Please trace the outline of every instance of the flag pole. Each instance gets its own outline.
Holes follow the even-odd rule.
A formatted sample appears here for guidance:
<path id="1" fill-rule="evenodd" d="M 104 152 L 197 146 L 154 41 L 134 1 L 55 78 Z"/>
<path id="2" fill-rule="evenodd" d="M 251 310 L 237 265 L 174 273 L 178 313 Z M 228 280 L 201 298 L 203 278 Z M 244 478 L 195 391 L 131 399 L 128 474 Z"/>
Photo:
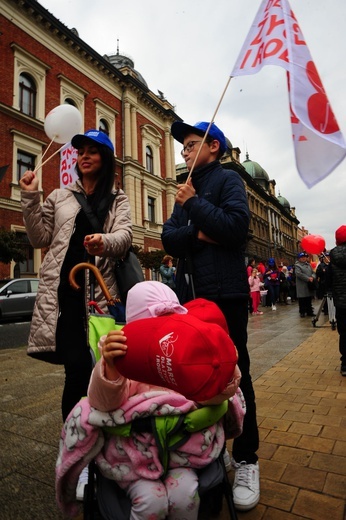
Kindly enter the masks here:
<path id="1" fill-rule="evenodd" d="M 187 178 L 186 183 L 188 183 L 189 179 L 190 179 L 196 163 L 203 145 L 204 145 L 211 126 L 214 121 L 219 108 L 221 104 L 230 82 L 233 76 L 229 76 L 228 80 L 217 105 L 211 120 L 206 131 L 205 135 L 204 135 L 200 146 L 198 150 L 192 165 L 191 169 Z"/>

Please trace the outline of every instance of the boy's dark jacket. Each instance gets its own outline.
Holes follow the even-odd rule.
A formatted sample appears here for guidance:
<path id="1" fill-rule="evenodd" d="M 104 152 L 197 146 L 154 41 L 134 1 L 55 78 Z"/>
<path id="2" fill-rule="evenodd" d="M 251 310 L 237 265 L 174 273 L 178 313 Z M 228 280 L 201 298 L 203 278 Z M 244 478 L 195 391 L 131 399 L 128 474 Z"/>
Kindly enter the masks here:
<path id="1" fill-rule="evenodd" d="M 192 295 L 186 282 L 187 265 L 191 265 L 196 297 L 203 297 L 208 299 L 243 298 L 248 298 L 249 289 L 246 272 L 244 251 L 247 238 L 250 217 L 247 199 L 243 181 L 235 171 L 223 169 L 218 160 L 214 161 L 196 170 L 192 173 L 192 183 L 196 191 L 196 196 L 187 200 L 183 207 L 175 204 L 172 216 L 163 226 L 162 240 L 165 251 L 178 259 L 176 275 L 177 294 L 182 303 L 192 299 Z M 197 234 L 199 230 L 203 231 L 206 235 L 218 243 L 213 244 L 197 239 Z"/>
<path id="2" fill-rule="evenodd" d="M 328 285 L 331 285 L 333 300 L 336 307 L 346 308 L 346 243 L 337 246 L 330 251 L 330 263 L 329 280 Z"/>

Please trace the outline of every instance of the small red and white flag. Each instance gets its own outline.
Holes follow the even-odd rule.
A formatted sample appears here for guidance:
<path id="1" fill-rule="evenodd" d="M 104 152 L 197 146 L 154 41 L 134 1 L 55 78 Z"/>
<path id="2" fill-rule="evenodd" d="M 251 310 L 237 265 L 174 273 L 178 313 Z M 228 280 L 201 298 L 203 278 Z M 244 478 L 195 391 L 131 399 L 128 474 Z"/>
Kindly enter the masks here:
<path id="1" fill-rule="evenodd" d="M 68 143 L 61 149 L 60 156 L 60 188 L 64 188 L 73 183 L 79 178 L 75 170 L 75 166 L 77 161 L 77 150 L 70 144 L 72 143 Z"/>
<path id="2" fill-rule="evenodd" d="M 287 73 L 292 130 L 297 169 L 304 183 L 310 188 L 322 180 L 334 170 L 346 156 L 346 145 L 304 38 L 294 14 L 287 0 L 263 0 L 258 11 L 230 77 L 257 73 L 265 65 L 277 65 L 286 69 Z"/>

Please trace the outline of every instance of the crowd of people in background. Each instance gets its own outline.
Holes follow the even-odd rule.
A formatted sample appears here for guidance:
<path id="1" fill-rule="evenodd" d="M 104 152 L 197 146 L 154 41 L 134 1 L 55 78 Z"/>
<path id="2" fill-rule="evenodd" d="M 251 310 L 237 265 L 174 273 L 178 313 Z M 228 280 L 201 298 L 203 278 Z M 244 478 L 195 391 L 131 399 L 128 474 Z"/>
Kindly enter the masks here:
<path id="1" fill-rule="evenodd" d="M 277 305 L 289 305 L 297 301 L 300 317 L 315 316 L 313 305 L 313 300 L 323 300 L 328 290 L 327 272 L 329 263 L 329 253 L 325 251 L 319 255 L 318 266 L 304 250 L 297 254 L 297 260 L 291 265 L 286 265 L 282 262 L 278 264 L 275 258 L 271 257 L 265 260 L 261 259 L 249 258 L 246 269 L 249 286 L 249 314 L 254 315 L 262 315 L 261 307 L 268 307 L 273 311 L 277 311 Z M 327 303 L 323 304 L 323 314 L 328 315 Z"/>
<path id="2" fill-rule="evenodd" d="M 315 312 L 312 305 L 314 300 L 322 300 L 327 292 L 327 271 L 329 263 L 329 253 L 326 251 L 321 254 L 317 266 L 310 255 L 303 250 L 297 254 L 297 259 L 292 265 L 286 265 L 282 262 L 278 264 L 275 258 L 271 257 L 267 259 L 257 259 L 253 257 L 249 258 L 246 267 L 246 271 L 249 288 L 248 309 L 250 315 L 263 315 L 262 307 L 268 307 L 273 311 L 277 311 L 277 305 L 289 305 L 297 301 L 300 317 L 315 316 Z M 174 280 L 174 268 L 172 264 L 173 258 L 166 254 L 159 269 L 162 276 L 162 282 L 167 284 L 167 269 Z M 328 315 L 327 304 L 325 303 L 323 309 L 323 314 Z"/>
<path id="3" fill-rule="evenodd" d="M 261 315 L 264 313 L 258 309 L 260 306 L 269 307 L 276 312 L 278 304 L 288 305 L 293 302 L 297 301 L 296 282 L 295 265 L 287 265 L 281 264 L 278 266 L 274 258 L 270 258 L 266 260 L 260 259 L 250 258 L 247 265 L 247 274 L 249 286 L 249 313 L 252 315 Z"/>

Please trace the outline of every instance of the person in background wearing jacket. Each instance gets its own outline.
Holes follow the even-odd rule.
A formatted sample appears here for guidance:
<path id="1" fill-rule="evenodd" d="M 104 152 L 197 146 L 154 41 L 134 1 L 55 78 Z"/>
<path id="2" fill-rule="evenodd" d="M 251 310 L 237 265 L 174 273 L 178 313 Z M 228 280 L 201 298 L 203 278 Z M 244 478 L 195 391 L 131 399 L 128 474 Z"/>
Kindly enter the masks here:
<path id="1" fill-rule="evenodd" d="M 297 256 L 298 259 L 295 263 L 296 287 L 297 296 L 299 307 L 299 313 L 301 317 L 308 316 L 315 316 L 314 310 L 312 306 L 312 300 L 314 293 L 314 288 L 310 288 L 308 284 L 314 282 L 316 276 L 308 260 L 309 259 L 308 254 L 304 252 L 300 252 Z"/>
<path id="2" fill-rule="evenodd" d="M 283 265 L 281 269 L 279 279 L 280 284 L 279 289 L 279 297 L 280 303 L 282 303 L 286 305 L 289 303 L 287 301 L 289 289 L 288 279 L 287 281 L 288 273 L 287 266 Z"/>
<path id="3" fill-rule="evenodd" d="M 322 300 L 327 294 L 327 274 L 329 266 L 329 252 L 324 252 L 319 256 L 320 262 L 317 267 L 316 272 L 316 279 L 317 285 L 316 294 L 317 298 Z M 328 310 L 327 299 L 324 304 L 323 311 L 324 315 L 328 315 Z"/>
<path id="4" fill-rule="evenodd" d="M 259 277 L 258 275 L 258 271 L 255 267 L 252 271 L 251 274 L 248 279 L 249 284 L 250 288 L 250 293 L 252 301 L 253 315 L 262 315 L 263 313 L 262 311 L 258 311 L 258 308 L 261 300 L 260 291 L 261 282 Z"/>
<path id="5" fill-rule="evenodd" d="M 342 376 L 346 376 L 346 225 L 342 225 L 336 230 L 335 234 L 336 246 L 329 252 L 330 263 L 330 267 L 328 270 L 328 279 L 330 274 L 330 276 L 333 299 L 336 311 L 336 319 L 337 329 L 339 336 L 339 348 L 341 365 L 340 370 Z"/>
<path id="6" fill-rule="evenodd" d="M 288 266 L 288 270 L 287 279 L 289 287 L 289 298 L 290 296 L 292 302 L 294 302 L 297 300 L 296 293 L 296 284 L 295 269 L 294 265 L 292 266 Z"/>
<path id="7" fill-rule="evenodd" d="M 280 283 L 280 272 L 277 266 L 274 258 L 269 258 L 267 263 L 267 267 L 264 276 L 264 281 L 265 287 L 268 291 L 267 300 L 267 306 L 268 304 L 268 298 L 269 300 L 269 305 L 271 305 L 272 310 L 276 312 L 276 304 L 279 299 Z"/>
<path id="8" fill-rule="evenodd" d="M 227 146 L 224 134 L 214 123 L 200 122 L 193 126 L 180 122 L 174 122 L 171 128 L 171 133 L 176 140 L 183 144 L 182 154 L 189 172 L 195 166 L 188 182 L 178 184 L 173 213 L 163 226 L 162 241 L 166 252 L 178 260 L 176 275 L 176 289 L 179 300 L 183 304 L 196 297 L 204 298 L 215 302 L 225 315 L 230 335 L 238 350 L 239 356 L 238 364 L 242 374 L 241 386 L 247 407 L 242 434 L 233 441 L 232 462 L 226 452 L 225 462 L 227 469 L 235 468 L 235 477 L 233 487 L 233 497 L 236 508 L 245 511 L 257 506 L 260 495 L 259 469 L 257 452 L 259 445 L 255 398 L 250 371 L 250 361 L 247 345 L 247 332 L 249 289 L 244 254 L 248 231 L 250 215 L 243 181 L 235 171 L 223 169 L 219 160 L 226 150 Z M 204 138 L 209 126 L 208 135 Z"/>
<path id="9" fill-rule="evenodd" d="M 31 244 L 35 248 L 48 248 L 41 267 L 39 286 L 32 320 L 28 345 L 28 354 L 35 358 L 57 364 L 63 364 L 65 369 L 65 383 L 62 398 L 62 414 L 64 422 L 72 407 L 86 394 L 92 369 L 92 361 L 87 336 L 87 301 L 89 301 L 89 288 L 83 272 L 77 273 L 77 281 L 83 290 L 77 292 L 71 288 L 68 280 L 69 272 L 73 266 L 88 259 L 88 255 L 94 259 L 113 297 L 117 297 L 117 288 L 114 275 L 114 267 L 115 257 L 123 256 L 130 247 L 132 239 L 132 226 L 128 198 L 122 190 L 114 191 L 115 162 L 113 145 L 106 134 L 97 130 L 90 130 L 83 134 L 75 135 L 72 139 L 72 144 L 78 151 L 76 169 L 79 178 L 76 183 L 63 189 L 55 189 L 40 206 L 39 180 L 35 172 L 27 171 L 20 180 L 22 208 L 26 230 Z M 95 233 L 89 220 L 74 196 L 74 192 L 82 193 L 103 226 L 103 233 Z M 107 310 L 106 302 L 98 285 L 95 292 L 95 298 L 102 309 Z"/>
<path id="10" fill-rule="evenodd" d="M 173 257 L 169 255 L 165 255 L 163 258 L 159 269 L 161 274 L 162 282 L 163 283 L 169 287 L 174 290 L 176 286 L 175 281 L 175 267 L 173 267 Z"/>
<path id="11" fill-rule="evenodd" d="M 255 258 L 250 258 L 248 262 L 246 269 L 248 281 L 251 275 L 253 270 L 256 266 L 256 262 Z M 249 313 L 252 314 L 253 314 L 254 309 L 253 308 L 253 301 L 251 293 L 251 286 L 249 289 Z"/>

